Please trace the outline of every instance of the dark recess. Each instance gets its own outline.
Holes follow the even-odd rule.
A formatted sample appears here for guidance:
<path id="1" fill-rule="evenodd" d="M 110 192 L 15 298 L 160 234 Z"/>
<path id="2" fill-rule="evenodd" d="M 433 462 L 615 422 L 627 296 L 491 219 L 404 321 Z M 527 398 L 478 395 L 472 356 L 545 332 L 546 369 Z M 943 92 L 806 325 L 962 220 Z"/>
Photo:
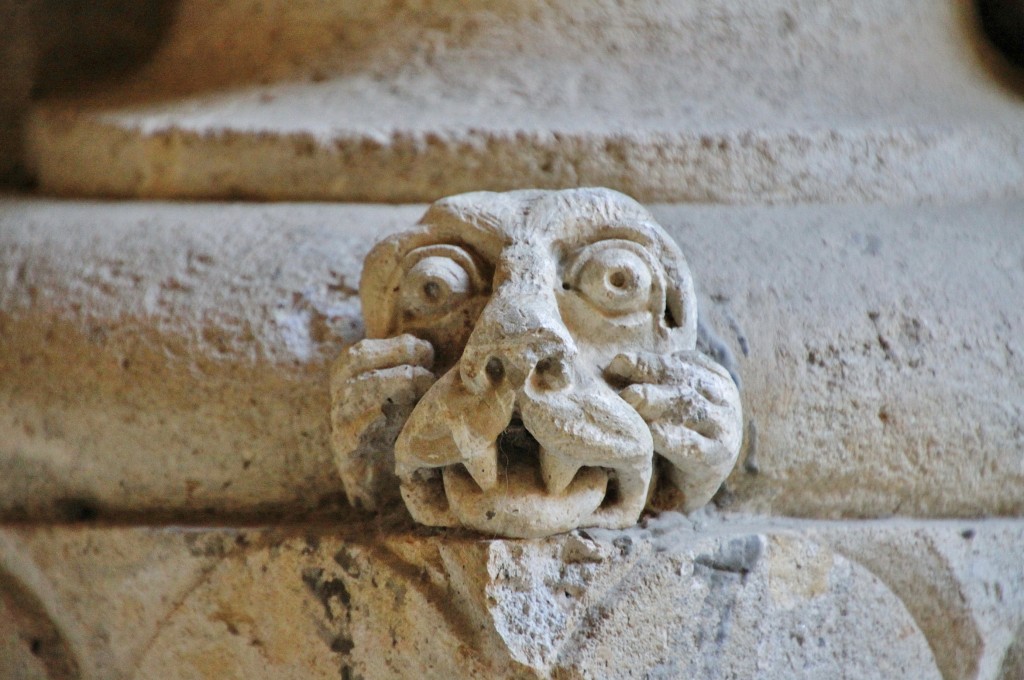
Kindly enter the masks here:
<path id="1" fill-rule="evenodd" d="M 976 0 L 977 10 L 982 29 L 989 40 L 1007 60 L 1018 66 L 1024 67 L 1024 0 Z"/>
<path id="2" fill-rule="evenodd" d="M 0 0 L 0 188 L 32 189 L 33 179 L 23 159 L 23 129 L 25 117 L 33 99 L 83 90 L 102 82 L 119 78 L 148 60 L 166 33 L 177 8 L 178 0 Z"/>
<path id="3" fill-rule="evenodd" d="M 140 65 L 152 54 L 173 18 L 177 3 L 167 0 L 37 0 L 32 15 L 37 55 L 32 94 L 37 96 L 77 89 L 90 83 L 115 78 Z"/>

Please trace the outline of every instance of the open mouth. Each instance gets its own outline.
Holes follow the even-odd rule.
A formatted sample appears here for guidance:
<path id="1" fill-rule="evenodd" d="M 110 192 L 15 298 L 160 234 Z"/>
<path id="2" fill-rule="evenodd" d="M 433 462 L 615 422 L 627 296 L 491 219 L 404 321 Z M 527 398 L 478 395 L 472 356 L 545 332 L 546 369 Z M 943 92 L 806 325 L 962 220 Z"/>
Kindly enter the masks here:
<path id="1" fill-rule="evenodd" d="M 442 475 L 445 492 L 451 510 L 463 524 L 480 530 L 521 537 L 536 537 L 569 530 L 583 524 L 618 494 L 612 476 L 605 468 L 583 466 L 574 471 L 559 491 L 553 493 L 544 479 L 543 462 L 546 451 L 518 417 L 514 417 L 499 435 L 495 444 L 498 466 L 498 483 L 491 489 L 484 492 L 462 465 L 454 465 L 444 468 Z"/>
<path id="2" fill-rule="evenodd" d="M 499 470 L 508 470 L 513 466 L 528 465 L 540 472 L 540 454 L 541 446 L 539 442 L 525 426 L 520 417 L 514 416 L 506 428 L 499 435 L 496 442 Z"/>
<path id="3" fill-rule="evenodd" d="M 651 457 L 640 457 L 633 451 L 641 442 L 612 430 L 602 439 L 600 403 L 595 413 L 580 408 L 565 414 L 544 410 L 531 402 L 531 410 L 524 419 L 516 404 L 511 404 L 504 426 L 495 435 L 466 427 L 475 415 L 446 409 L 432 411 L 418 427 L 418 431 L 395 452 L 416 466 L 402 479 L 401 494 L 416 521 L 435 526 L 463 526 L 494 535 L 521 538 L 536 538 L 588 526 L 624 527 L 634 523 L 642 510 L 652 483 Z M 466 409 L 482 409 L 479 418 L 493 423 L 497 411 L 484 404 L 472 401 L 462 405 Z M 621 443 L 623 450 L 612 448 L 611 442 Z"/>

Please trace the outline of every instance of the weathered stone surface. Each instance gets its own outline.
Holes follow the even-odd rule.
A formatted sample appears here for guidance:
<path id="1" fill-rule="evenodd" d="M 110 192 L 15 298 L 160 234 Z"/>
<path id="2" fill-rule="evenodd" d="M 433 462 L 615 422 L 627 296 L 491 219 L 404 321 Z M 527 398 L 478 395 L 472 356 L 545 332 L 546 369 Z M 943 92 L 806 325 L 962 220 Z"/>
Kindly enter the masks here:
<path id="1" fill-rule="evenodd" d="M 61 193 L 132 196 L 425 201 L 469 190 L 606 185 L 648 201 L 694 200 L 703 202 L 964 200 L 1019 193 L 1024 176 L 1024 103 L 991 68 L 967 2 L 860 0 L 722 0 L 700 3 L 647 0 L 632 3 L 498 0 L 470 5 L 459 2 L 230 2 L 185 0 L 158 54 L 132 77 L 84 95 L 45 102 L 35 109 L 28 131 L 28 157 L 46 190 Z"/>
<path id="2" fill-rule="evenodd" d="M 886 521 L 829 523 L 666 513 L 628 531 L 595 530 L 529 541 L 486 540 L 452 531 L 425 532 L 386 522 L 225 529 L 62 526 L 0 528 L 0 612 L 11 609 L 13 587 L 46 604 L 35 619 L 0 617 L 0 625 L 38 654 L 31 631 L 48 627 L 81 678 L 595 677 L 778 678 L 940 678 L 959 680 L 1013 677 L 1020 642 L 1012 637 L 1024 622 L 1024 586 L 1019 565 L 1024 553 L 1024 525 L 1018 520 L 939 522 Z M 63 677 L 37 663 L 37 677 Z M 39 661 L 31 652 L 21 656 L 28 664 Z"/>
<path id="3" fill-rule="evenodd" d="M 922 523 L 914 525 L 899 521 L 824 524 L 809 529 L 807 535 L 866 567 L 888 585 L 907 606 L 908 610 L 930 641 L 937 661 L 946 678 L 975 678 L 1014 677 L 1015 654 L 1020 644 L 1021 615 L 1024 611 L 1024 571 L 1021 567 L 1021 558 L 1011 546 L 1020 530 L 1020 523 L 989 524 L 964 522 L 959 526 Z"/>
<path id="4" fill-rule="evenodd" d="M 231 549 L 232 532 L 200 532 L 186 529 L 140 528 L 116 528 L 97 530 L 40 526 L 24 530 L 6 529 L 0 531 L 0 598 L 14 617 L 0 617 L 0 626 L 15 624 L 18 636 L 7 644 L 21 645 L 20 658 L 39 660 L 51 678 L 117 678 L 136 665 L 152 640 L 162 629 L 165 620 Z"/>
<path id="5" fill-rule="evenodd" d="M 373 208 L 338 211 L 324 206 L 291 206 L 286 229 L 279 208 L 85 204 L 0 203 L 0 249 L 12 258 L 3 264 L 0 379 L 3 395 L 0 473 L 4 511 L 30 516 L 94 514 L 103 508 L 150 513 L 179 509 L 242 512 L 312 509 L 341 495 L 329 448 L 327 364 L 343 343 L 355 341 L 363 333 L 355 293 L 361 259 L 378 233 L 414 222 L 419 210 Z"/>
<path id="6" fill-rule="evenodd" d="M 493 536 L 537 538 L 581 527 L 624 528 L 633 524 L 661 487 L 678 496 L 674 508 L 692 511 L 709 502 L 734 466 L 742 441 L 743 421 L 737 386 L 727 370 L 696 348 L 699 322 L 694 282 L 683 253 L 644 207 L 619 192 L 595 188 L 558 191 L 477 192 L 449 197 L 432 204 L 416 226 L 377 243 L 365 261 L 359 291 L 368 338 L 345 349 L 332 368 L 332 441 L 347 496 L 364 507 L 381 507 L 398 489 L 413 519 L 428 526 L 466 526 Z"/>
<path id="7" fill-rule="evenodd" d="M 303 512 L 340 502 L 341 485 L 330 454 L 328 364 L 343 346 L 362 336 L 355 291 L 360 262 L 376 238 L 409 227 L 424 207 L 69 203 L 7 200 L 0 204 L 0 500 L 5 516 L 91 516 L 98 512 Z M 1020 200 L 940 207 L 801 207 L 749 208 L 655 206 L 651 212 L 684 249 L 701 288 L 702 310 L 742 379 L 748 447 L 719 502 L 776 513 L 824 517 L 853 516 L 1018 514 L 1024 512 L 1024 337 L 1024 243 L 1020 238 Z"/>
<path id="8" fill-rule="evenodd" d="M 971 22 L 972 1 L 808 0 L 523 2 L 158 0 L 0 2 L 0 178 L 24 179 L 26 163 L 49 192 L 111 196 L 426 200 L 467 190 L 607 184 L 649 200 L 811 204 L 785 208 L 658 206 L 652 212 L 689 256 L 705 321 L 698 346 L 742 380 L 745 442 L 740 465 L 706 510 L 648 517 L 627 531 L 592 529 L 523 542 L 413 526 L 397 503 L 371 519 L 343 502 L 375 497 L 348 482 L 379 463 L 337 473 L 330 452 L 330 360 L 364 335 L 355 288 L 361 260 L 376 239 L 409 228 L 424 207 L 0 202 L 0 678 L 721 677 L 1024 679 L 1024 397 L 1024 79 L 992 60 Z M 130 76 L 84 88 L 88 62 L 48 48 L 153 46 L 172 7 L 176 18 L 154 59 Z M 812 521 L 749 516 L 750 511 L 816 517 L 961 516 L 957 521 L 875 520 Z M 455 362 L 463 348 L 439 342 L 441 361 Z M 33 97 L 54 96 L 33 104 L 25 141 L 20 125 Z M 549 485 L 569 474 L 548 460 Z M 195 527 L 210 516 L 234 527 Z"/>

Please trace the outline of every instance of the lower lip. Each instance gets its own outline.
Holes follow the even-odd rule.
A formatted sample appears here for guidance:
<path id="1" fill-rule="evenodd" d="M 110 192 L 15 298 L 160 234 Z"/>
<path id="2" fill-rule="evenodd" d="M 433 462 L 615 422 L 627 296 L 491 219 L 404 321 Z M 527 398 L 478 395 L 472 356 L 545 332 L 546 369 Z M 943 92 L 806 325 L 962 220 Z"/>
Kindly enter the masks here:
<path id="1" fill-rule="evenodd" d="M 536 465 L 514 462 L 499 472 L 498 483 L 489 491 L 483 491 L 463 468 L 457 465 L 446 467 L 443 473 L 445 491 L 452 511 L 462 524 L 483 532 L 518 538 L 537 538 L 587 525 L 587 521 L 600 507 L 607 493 L 608 473 L 600 468 L 582 467 L 571 484 L 560 494 L 548 494 Z"/>

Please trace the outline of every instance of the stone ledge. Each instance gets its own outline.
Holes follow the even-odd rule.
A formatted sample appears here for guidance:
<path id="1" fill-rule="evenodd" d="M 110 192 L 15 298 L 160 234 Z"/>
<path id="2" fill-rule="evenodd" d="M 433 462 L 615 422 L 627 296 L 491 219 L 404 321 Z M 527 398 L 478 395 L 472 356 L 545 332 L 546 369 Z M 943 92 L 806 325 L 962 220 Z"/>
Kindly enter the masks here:
<path id="1" fill-rule="evenodd" d="M 55 650 L 84 678 L 175 677 L 326 678 L 349 677 L 716 677 L 893 678 L 997 679 L 1014 677 L 1024 621 L 1023 526 L 1020 520 L 821 522 L 667 513 L 626 532 L 578 532 L 535 541 L 488 540 L 459 533 L 407 529 L 388 521 L 292 525 L 269 528 L 0 527 L 0 619 L 11 654 L 0 658 L 0 675 L 10 664 L 44 658 Z M 55 630 L 46 640 L 31 637 L 31 630 Z"/>
<path id="2" fill-rule="evenodd" d="M 328 443 L 327 366 L 342 346 L 362 335 L 356 290 L 361 259 L 374 240 L 418 220 L 423 206 L 166 204 L 6 200 L 0 208 L 0 514 L 6 517 L 174 516 L 277 516 L 317 511 L 345 513 Z M 744 411 L 749 421 L 745 463 L 737 467 L 718 503 L 736 508 L 815 517 L 1016 515 L 1024 513 L 1024 349 L 1019 300 L 1024 299 L 1024 248 L 1019 237 L 1020 200 L 941 207 L 797 207 L 753 208 L 653 206 L 654 215 L 683 246 L 703 290 L 703 313 L 736 360 L 743 382 Z"/>
<path id="3" fill-rule="evenodd" d="M 44 190 L 60 194 L 163 198 L 248 198 L 282 200 L 428 201 L 465 190 L 606 185 L 645 200 L 743 203 L 968 200 L 1020 194 L 1024 181 L 1024 104 L 996 74 L 965 2 L 859 0 L 674 3 L 651 0 L 629 3 L 548 1 L 525 4 L 503 0 L 474 5 L 441 1 L 382 3 L 221 2 L 186 0 L 160 51 L 137 73 L 103 89 L 38 104 L 27 128 L 27 154 Z"/>

